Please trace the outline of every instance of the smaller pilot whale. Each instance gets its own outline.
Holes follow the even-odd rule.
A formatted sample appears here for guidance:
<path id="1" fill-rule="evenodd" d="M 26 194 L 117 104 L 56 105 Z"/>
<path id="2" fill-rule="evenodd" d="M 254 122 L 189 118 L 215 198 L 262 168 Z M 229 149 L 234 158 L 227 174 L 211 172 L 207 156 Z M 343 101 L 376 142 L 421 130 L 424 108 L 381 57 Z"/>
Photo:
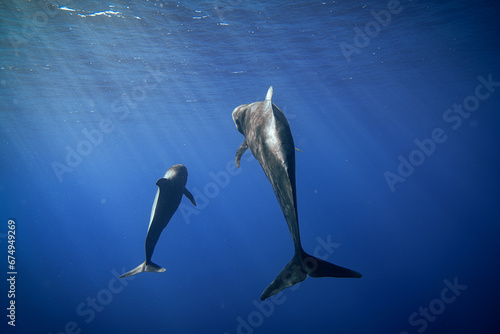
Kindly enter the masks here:
<path id="1" fill-rule="evenodd" d="M 293 258 L 283 269 L 274 280 L 264 291 L 261 296 L 262 301 L 293 285 L 304 281 L 307 276 L 314 277 L 335 277 L 358 278 L 362 275 L 355 271 L 335 265 L 310 255 L 303 250 L 300 239 L 297 205 L 295 169 L 295 146 L 289 124 L 284 114 L 272 101 L 273 88 L 271 85 L 264 101 L 241 105 L 234 109 L 232 116 L 238 131 L 244 135 L 245 139 L 237 151 L 235 159 L 236 166 L 239 167 L 242 155 L 248 148 L 260 164 L 265 174 L 272 186 L 285 218 L 292 237 L 295 252 Z"/>
<path id="2" fill-rule="evenodd" d="M 185 187 L 187 180 L 188 173 L 186 167 L 181 164 L 176 164 L 167 170 L 166 174 L 156 182 L 158 188 L 151 211 L 150 222 L 145 242 L 145 250 L 146 258 L 144 262 L 135 268 L 119 277 L 120 278 L 125 278 L 143 272 L 164 272 L 166 269 L 159 266 L 151 261 L 152 254 L 159 238 L 163 230 L 167 225 L 180 204 L 183 194 L 196 206 L 195 200 L 193 196 Z"/>

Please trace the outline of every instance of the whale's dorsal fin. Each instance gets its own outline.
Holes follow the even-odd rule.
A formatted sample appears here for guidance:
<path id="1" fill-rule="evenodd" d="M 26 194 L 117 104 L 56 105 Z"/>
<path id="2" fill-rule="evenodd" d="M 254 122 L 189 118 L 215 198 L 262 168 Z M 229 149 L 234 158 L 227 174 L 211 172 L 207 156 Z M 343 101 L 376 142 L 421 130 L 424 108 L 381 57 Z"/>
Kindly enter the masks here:
<path id="1" fill-rule="evenodd" d="M 271 101 L 272 100 L 273 90 L 273 86 L 270 86 L 267 92 L 265 100 L 267 103 L 267 101 Z"/>

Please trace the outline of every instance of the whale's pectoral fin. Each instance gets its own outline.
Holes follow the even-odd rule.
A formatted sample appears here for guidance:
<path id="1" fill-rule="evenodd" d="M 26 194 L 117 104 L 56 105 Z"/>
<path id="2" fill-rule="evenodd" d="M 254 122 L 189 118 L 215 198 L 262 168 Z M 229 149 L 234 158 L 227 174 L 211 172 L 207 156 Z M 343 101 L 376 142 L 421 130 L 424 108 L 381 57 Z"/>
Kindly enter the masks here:
<path id="1" fill-rule="evenodd" d="M 293 285 L 301 282 L 305 280 L 307 276 L 307 274 L 303 268 L 302 265 L 300 256 L 297 253 L 294 257 L 285 267 L 278 275 L 272 283 L 265 289 L 260 298 L 262 301 L 270 297 Z"/>
<path id="2" fill-rule="evenodd" d="M 297 148 L 294 149 L 298 151 L 300 152 L 304 152 L 303 151 Z"/>
<path id="3" fill-rule="evenodd" d="M 247 149 L 248 147 L 246 140 L 246 138 L 238 149 L 236 153 L 235 162 L 237 167 L 239 168 L 240 166 L 240 161 L 242 156 Z"/>
<path id="4" fill-rule="evenodd" d="M 148 272 L 164 272 L 167 270 L 157 265 L 150 261 L 147 265 L 146 262 L 144 262 L 140 264 L 140 265 L 128 272 L 118 277 L 120 278 L 124 278 L 132 276 L 145 271 Z"/>
<path id="5" fill-rule="evenodd" d="M 196 206 L 196 202 L 193 195 L 185 188 L 183 193 L 191 202 L 194 206 Z"/>

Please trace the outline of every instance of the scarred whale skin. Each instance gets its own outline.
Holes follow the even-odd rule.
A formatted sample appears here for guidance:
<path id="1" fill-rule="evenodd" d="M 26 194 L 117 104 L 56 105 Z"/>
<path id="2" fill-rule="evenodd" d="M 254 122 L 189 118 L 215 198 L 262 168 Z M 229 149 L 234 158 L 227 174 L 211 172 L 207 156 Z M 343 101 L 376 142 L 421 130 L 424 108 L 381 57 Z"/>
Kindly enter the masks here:
<path id="1" fill-rule="evenodd" d="M 308 275 L 312 277 L 335 277 L 360 278 L 361 274 L 355 271 L 338 266 L 307 254 L 302 248 L 300 239 L 297 208 L 295 169 L 295 149 L 293 137 L 287 120 L 284 114 L 272 101 L 273 87 L 271 86 L 268 90 L 265 100 L 239 106 L 233 110 L 232 116 L 238 131 L 244 135 L 245 139 L 237 151 L 235 159 L 235 163 L 239 168 L 242 154 L 249 149 L 261 166 L 272 186 L 285 218 L 292 237 L 295 251 L 293 258 L 284 268 L 270 285 L 265 289 L 260 298 L 263 300 L 276 294 L 286 288 L 303 281 Z"/>

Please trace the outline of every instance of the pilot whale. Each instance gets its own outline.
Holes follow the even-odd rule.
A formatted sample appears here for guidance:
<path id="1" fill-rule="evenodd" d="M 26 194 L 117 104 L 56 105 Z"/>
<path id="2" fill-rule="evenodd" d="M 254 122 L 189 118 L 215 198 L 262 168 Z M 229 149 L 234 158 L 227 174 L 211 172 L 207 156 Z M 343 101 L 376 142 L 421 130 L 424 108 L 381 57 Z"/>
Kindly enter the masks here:
<path id="1" fill-rule="evenodd" d="M 272 101 L 273 87 L 271 86 L 268 90 L 265 101 L 238 106 L 231 114 L 238 131 L 244 135 L 245 139 L 237 151 L 235 159 L 235 163 L 239 168 L 242 155 L 248 148 L 260 164 L 272 186 L 285 218 L 292 237 L 295 251 L 293 258 L 282 270 L 274 280 L 263 292 L 259 299 L 263 300 L 278 293 L 284 289 L 305 280 L 307 276 L 314 277 L 337 277 L 360 278 L 361 274 L 355 271 L 338 266 L 307 254 L 301 246 L 297 209 L 295 169 L 295 149 L 293 137 L 287 120 L 284 114 Z"/>
<path id="2" fill-rule="evenodd" d="M 159 238 L 163 230 L 167 225 L 180 204 L 183 194 L 196 206 L 195 200 L 192 194 L 185 187 L 187 180 L 188 173 L 186 167 L 181 164 L 176 164 L 167 170 L 166 174 L 156 182 L 158 188 L 151 211 L 150 222 L 145 242 L 145 250 L 146 258 L 144 262 L 135 268 L 119 277 L 124 278 L 143 272 L 164 272 L 166 269 L 159 266 L 151 261 L 152 254 Z"/>

